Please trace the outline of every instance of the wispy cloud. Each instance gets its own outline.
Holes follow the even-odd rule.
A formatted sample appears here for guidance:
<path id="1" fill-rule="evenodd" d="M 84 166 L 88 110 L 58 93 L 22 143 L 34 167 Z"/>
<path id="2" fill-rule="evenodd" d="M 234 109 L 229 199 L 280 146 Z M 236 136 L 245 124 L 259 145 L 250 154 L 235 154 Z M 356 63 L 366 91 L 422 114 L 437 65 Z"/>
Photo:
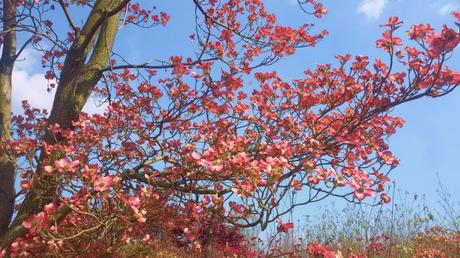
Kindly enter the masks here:
<path id="1" fill-rule="evenodd" d="M 379 18 L 383 12 L 384 9 L 388 1 L 389 0 L 362 0 L 357 9 L 359 13 L 361 13 L 365 14 L 367 18 L 372 19 L 374 20 Z"/>
<path id="2" fill-rule="evenodd" d="M 459 9 L 459 4 L 454 2 L 447 2 L 441 6 L 439 10 L 439 14 L 444 15 L 450 14 L 451 13 Z"/>

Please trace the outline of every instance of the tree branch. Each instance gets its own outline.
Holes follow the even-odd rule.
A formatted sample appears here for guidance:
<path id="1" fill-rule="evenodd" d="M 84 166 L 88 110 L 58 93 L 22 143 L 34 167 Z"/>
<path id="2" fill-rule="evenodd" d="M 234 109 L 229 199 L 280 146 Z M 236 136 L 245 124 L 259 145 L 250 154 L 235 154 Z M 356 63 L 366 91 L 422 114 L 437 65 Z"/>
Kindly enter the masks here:
<path id="1" fill-rule="evenodd" d="M 114 66 L 107 67 L 102 70 L 102 72 L 104 72 L 123 69 L 168 69 L 173 68 L 176 66 L 174 64 L 160 65 L 152 65 L 148 63 L 143 63 L 145 64 L 134 65 L 136 64 L 130 64 Z M 199 64 L 203 62 L 207 62 L 219 60 L 218 58 L 211 58 L 207 59 L 201 59 L 190 62 L 185 63 L 181 63 L 186 66 L 187 66 Z"/>
<path id="2" fill-rule="evenodd" d="M 58 0 L 59 3 L 65 15 L 70 27 L 71 27 L 76 34 L 78 31 L 77 27 L 74 24 L 72 19 L 71 18 L 67 8 L 63 0 Z"/>

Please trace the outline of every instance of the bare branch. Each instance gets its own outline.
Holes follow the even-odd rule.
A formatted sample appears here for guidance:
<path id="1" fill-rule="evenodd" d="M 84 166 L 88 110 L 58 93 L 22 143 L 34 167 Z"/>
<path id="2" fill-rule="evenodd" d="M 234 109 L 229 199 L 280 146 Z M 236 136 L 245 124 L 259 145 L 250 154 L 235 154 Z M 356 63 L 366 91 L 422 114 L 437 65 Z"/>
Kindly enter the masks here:
<path id="1" fill-rule="evenodd" d="M 71 18 L 67 8 L 66 5 L 63 0 L 58 0 L 59 3 L 64 13 L 69 24 L 69 25 L 76 34 L 78 31 L 77 27 L 74 24 L 73 20 Z"/>

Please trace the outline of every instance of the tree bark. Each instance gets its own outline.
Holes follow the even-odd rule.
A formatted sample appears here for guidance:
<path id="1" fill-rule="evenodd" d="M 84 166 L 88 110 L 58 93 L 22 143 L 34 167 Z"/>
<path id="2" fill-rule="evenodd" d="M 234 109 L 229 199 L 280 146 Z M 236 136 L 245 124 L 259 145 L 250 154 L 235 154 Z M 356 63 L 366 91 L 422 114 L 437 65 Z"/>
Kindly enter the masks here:
<path id="1" fill-rule="evenodd" d="M 3 30 L 5 33 L 2 54 L 0 61 L 0 138 L 2 141 L 8 139 L 10 136 L 11 110 L 12 76 L 16 54 L 16 5 L 14 0 L 5 0 L 3 3 Z M 14 188 L 15 178 L 15 165 L 14 161 L 10 160 L 5 153 L 0 153 L 0 237 L 7 231 L 13 214 L 14 208 L 15 186 Z"/>

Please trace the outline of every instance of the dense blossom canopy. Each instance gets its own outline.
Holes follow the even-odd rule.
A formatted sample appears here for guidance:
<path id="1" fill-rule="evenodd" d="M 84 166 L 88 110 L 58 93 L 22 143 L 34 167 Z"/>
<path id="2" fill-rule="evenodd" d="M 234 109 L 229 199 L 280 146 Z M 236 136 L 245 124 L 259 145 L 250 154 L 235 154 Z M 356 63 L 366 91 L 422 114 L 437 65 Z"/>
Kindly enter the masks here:
<path id="1" fill-rule="evenodd" d="M 57 90 L 51 114 L 23 102 L 24 114 L 12 117 L 10 129 L 0 144 L 0 154 L 14 164 L 21 185 L 16 200 L 17 215 L 4 235 L 3 254 L 23 255 L 40 253 L 59 254 L 108 254 L 122 251 L 128 244 L 141 243 L 155 248 L 165 241 L 182 249 L 204 252 L 211 246 L 218 246 L 224 255 L 249 255 L 251 248 L 244 243 L 239 228 L 259 226 L 264 230 L 271 221 L 277 223 L 279 232 L 287 232 L 295 225 L 281 218 L 297 206 L 319 201 L 329 196 L 341 197 L 352 202 L 360 202 L 377 195 L 380 203 L 391 202 L 385 191 L 389 171 L 400 163 L 388 148 L 387 138 L 403 125 L 403 119 L 388 114 L 397 105 L 424 97 L 437 97 L 447 94 L 460 84 L 460 73 L 448 68 L 448 58 L 460 41 L 459 31 L 446 25 L 437 31 L 428 24 L 412 25 L 407 32 L 408 43 L 400 34 L 402 21 L 393 16 L 382 27 L 383 35 L 375 44 L 388 54 L 387 61 L 360 56 L 339 55 L 329 64 L 318 65 L 315 70 L 305 70 L 303 77 L 287 81 L 266 66 L 305 47 L 313 47 L 328 35 L 327 31 L 316 31 L 310 23 L 295 28 L 279 24 L 275 14 L 269 13 L 261 0 L 194 0 L 196 29 L 190 36 L 196 50 L 193 56 L 171 56 L 169 60 L 159 63 L 131 64 L 111 50 L 116 31 L 126 26 L 138 26 L 152 31 L 175 20 L 158 9 L 144 9 L 145 2 L 125 1 L 15 1 L 16 30 L 31 38 L 24 45 L 42 53 L 42 61 L 51 90 Z M 90 115 L 80 111 L 91 93 L 107 99 L 104 113 Z M 327 11 L 322 4 L 313 0 L 298 1 L 303 12 L 320 19 Z M 83 24 L 75 24 L 70 18 L 77 9 L 92 10 Z M 68 31 L 53 28 L 63 20 L 54 17 L 56 12 L 64 12 Z M 311 253 L 327 249 L 311 245 Z M 460 14 L 455 12 L 456 26 L 460 25 Z M 9 32 L 4 30 L 1 35 L 3 43 Z"/>

